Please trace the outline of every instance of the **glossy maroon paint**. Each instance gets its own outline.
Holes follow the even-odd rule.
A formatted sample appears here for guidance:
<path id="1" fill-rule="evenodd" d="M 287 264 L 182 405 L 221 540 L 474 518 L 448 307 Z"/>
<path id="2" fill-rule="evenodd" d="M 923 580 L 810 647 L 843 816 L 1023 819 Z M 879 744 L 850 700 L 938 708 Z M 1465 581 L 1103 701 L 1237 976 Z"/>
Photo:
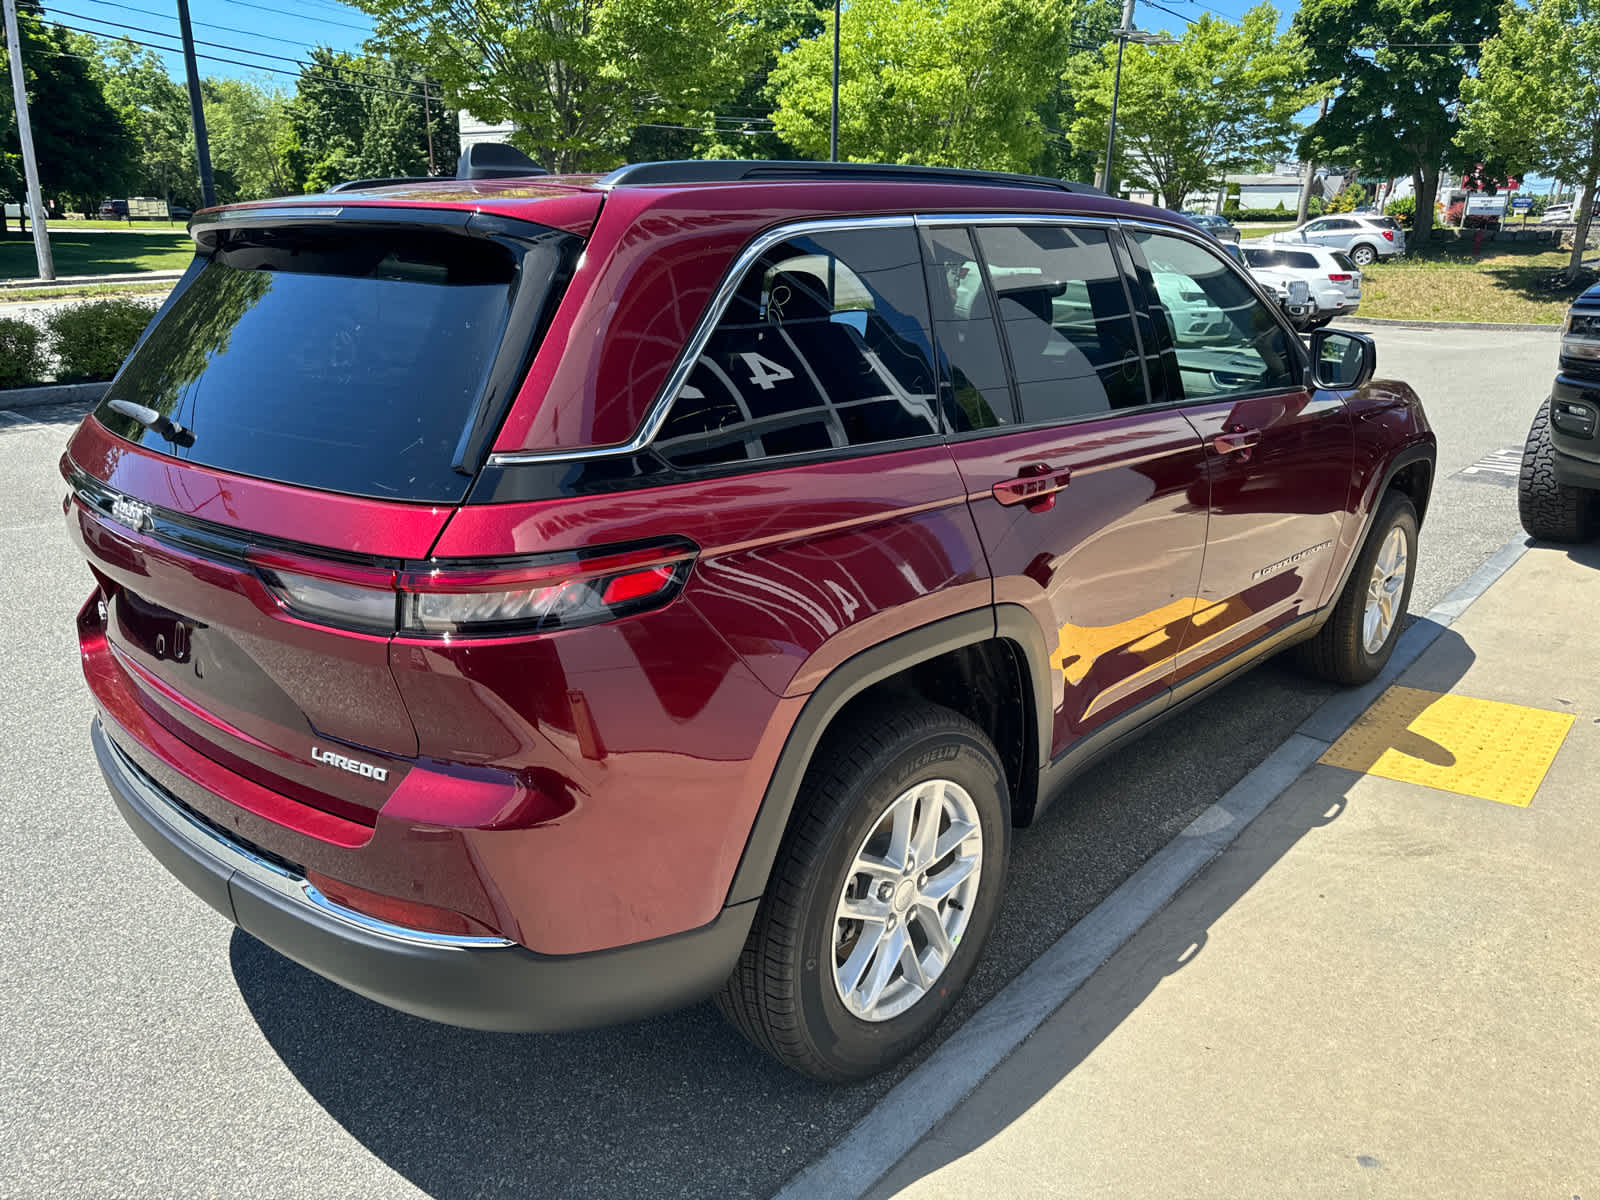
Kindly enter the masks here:
<path id="1" fill-rule="evenodd" d="M 1205 458 L 1199 436 L 1179 412 L 1167 411 L 1137 413 L 954 443 L 952 448 L 966 485 L 995 584 L 996 602 L 1021 604 L 1035 616 L 1051 656 L 1054 715 L 1052 758 L 1078 738 L 1137 704 L 1160 698 L 1172 682 L 1174 659 L 1192 616 L 1206 542 L 1207 484 Z M 1044 512 L 998 502 L 992 489 L 1037 464 L 1069 472 L 1069 482 Z"/>
<path id="2" fill-rule="evenodd" d="M 1339 393 L 1298 390 L 1281 394 L 1185 406 L 1183 411 L 1204 441 L 1210 481 L 1209 524 L 1197 613 L 1178 656 L 1179 677 L 1219 661 L 1260 637 L 1321 606 L 1345 522 L 1353 456 L 1350 415 Z"/>

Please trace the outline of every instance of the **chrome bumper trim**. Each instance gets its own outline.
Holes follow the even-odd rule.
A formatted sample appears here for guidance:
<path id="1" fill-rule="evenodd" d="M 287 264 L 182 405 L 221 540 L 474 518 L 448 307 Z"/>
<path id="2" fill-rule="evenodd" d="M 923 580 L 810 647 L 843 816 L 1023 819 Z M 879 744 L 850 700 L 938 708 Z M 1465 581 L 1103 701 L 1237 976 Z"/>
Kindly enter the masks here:
<path id="1" fill-rule="evenodd" d="M 453 935 L 409 928 L 374 918 L 332 902 L 304 877 L 264 858 L 191 815 L 124 752 L 113 737 L 105 738 L 130 788 L 136 792 L 147 808 L 167 829 L 202 854 L 295 903 L 305 905 L 321 914 L 381 938 L 434 948 L 489 949 L 513 946 L 512 940 L 496 936 Z"/>

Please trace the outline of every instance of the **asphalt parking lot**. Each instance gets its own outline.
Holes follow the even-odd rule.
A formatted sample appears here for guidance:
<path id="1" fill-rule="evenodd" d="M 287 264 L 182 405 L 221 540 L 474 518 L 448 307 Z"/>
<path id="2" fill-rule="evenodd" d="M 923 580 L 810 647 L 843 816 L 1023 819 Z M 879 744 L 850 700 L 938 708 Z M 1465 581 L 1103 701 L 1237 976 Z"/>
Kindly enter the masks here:
<path id="1" fill-rule="evenodd" d="M 840 1138 L 915 1062 L 863 1086 L 829 1089 L 791 1075 L 743 1044 L 707 1005 L 619 1029 L 555 1037 L 485 1035 L 450 1029 L 390 1012 L 322 981 L 231 928 L 156 866 L 120 821 L 106 796 L 87 743 L 89 703 L 78 672 L 71 620 L 90 586 L 61 529 L 56 461 L 77 413 L 31 409 L 0 420 L 0 594 L 11 602 L 10 634 L 0 645 L 0 832 L 12 856 L 0 902 L 10 947 L 0 964 L 0 1143 L 9 1146 L 0 1194 L 19 1197 L 184 1196 L 766 1196 Z M 944 1037 L 1270 751 L 1332 691 L 1270 663 L 1080 780 L 1038 827 L 1017 838 L 1007 901 L 991 946 Z M 1516 532 L 1515 492 L 1496 452 L 1518 447 L 1554 367 L 1555 333 L 1378 329 L 1380 374 L 1408 379 L 1423 396 L 1440 438 L 1439 476 L 1423 537 L 1412 610 L 1425 611 Z"/>

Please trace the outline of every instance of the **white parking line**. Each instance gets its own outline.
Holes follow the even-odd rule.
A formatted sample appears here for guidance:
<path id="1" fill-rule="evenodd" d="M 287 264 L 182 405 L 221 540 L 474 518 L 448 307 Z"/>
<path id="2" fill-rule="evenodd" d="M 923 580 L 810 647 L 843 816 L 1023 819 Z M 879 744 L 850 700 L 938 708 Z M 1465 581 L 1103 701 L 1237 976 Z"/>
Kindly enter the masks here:
<path id="1" fill-rule="evenodd" d="M 880 1101 L 836 1146 L 790 1181 L 773 1200 L 841 1200 L 862 1195 L 929 1132 L 1209 862 L 1215 858 L 1358 718 L 1378 695 L 1527 550 L 1527 539 L 1519 534 L 1402 635 L 1387 667 L 1370 683 L 1331 697 L 1273 752 L 1005 987 Z"/>

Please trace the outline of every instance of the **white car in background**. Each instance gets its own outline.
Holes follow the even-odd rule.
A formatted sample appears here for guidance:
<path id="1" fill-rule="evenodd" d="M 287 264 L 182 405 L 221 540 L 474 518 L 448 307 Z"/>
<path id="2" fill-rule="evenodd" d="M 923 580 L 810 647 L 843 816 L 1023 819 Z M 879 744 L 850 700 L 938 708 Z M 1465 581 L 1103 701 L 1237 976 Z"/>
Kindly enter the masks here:
<path id="1" fill-rule="evenodd" d="M 1406 245 L 1404 229 L 1395 218 L 1376 214 L 1347 213 L 1317 218 L 1291 230 L 1270 234 L 1261 240 L 1280 244 L 1300 246 L 1316 246 L 1344 252 L 1356 265 L 1364 267 L 1382 258 L 1393 257 L 1404 253 Z"/>
<path id="2" fill-rule="evenodd" d="M 1315 315 L 1307 322 L 1307 329 L 1326 325 L 1337 316 L 1348 316 L 1358 311 L 1361 293 L 1361 271 L 1351 257 L 1342 252 L 1311 245 L 1286 245 L 1270 239 L 1258 239 L 1241 243 L 1240 250 L 1246 268 L 1265 284 L 1274 285 L 1279 281 L 1301 280 L 1307 284 L 1316 307 Z"/>

